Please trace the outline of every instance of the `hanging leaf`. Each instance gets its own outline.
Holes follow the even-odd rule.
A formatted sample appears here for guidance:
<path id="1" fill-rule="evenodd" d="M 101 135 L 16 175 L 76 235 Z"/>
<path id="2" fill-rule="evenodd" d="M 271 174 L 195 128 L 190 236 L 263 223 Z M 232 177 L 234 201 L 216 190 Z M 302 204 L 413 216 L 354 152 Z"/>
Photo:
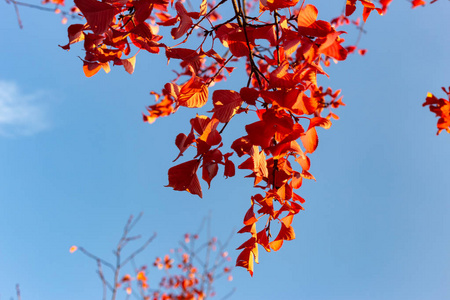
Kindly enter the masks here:
<path id="1" fill-rule="evenodd" d="M 171 187 L 177 191 L 183 191 L 185 190 L 192 194 L 198 195 L 202 199 L 202 193 L 200 184 L 196 173 L 198 169 L 200 162 L 199 160 L 191 160 L 171 168 L 168 170 L 169 183 L 166 187 Z"/>

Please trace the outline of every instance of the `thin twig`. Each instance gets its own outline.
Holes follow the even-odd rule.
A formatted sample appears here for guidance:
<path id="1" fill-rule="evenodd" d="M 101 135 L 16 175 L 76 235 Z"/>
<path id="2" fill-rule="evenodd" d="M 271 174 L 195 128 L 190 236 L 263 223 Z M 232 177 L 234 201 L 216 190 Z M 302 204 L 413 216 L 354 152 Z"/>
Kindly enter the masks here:
<path id="1" fill-rule="evenodd" d="M 113 265 L 104 260 L 89 252 L 85 249 L 83 247 L 79 247 L 78 250 L 79 250 L 84 254 L 89 257 L 97 261 L 101 261 L 101 263 L 109 268 L 113 271 L 115 270 Z"/>
<path id="2" fill-rule="evenodd" d="M 13 0 L 7 0 L 5 1 L 9 4 L 10 2 L 13 3 L 14 8 L 16 13 L 18 24 L 21 30 L 22 28 L 23 30 L 23 25 L 21 20 L 19 11 L 17 2 Z"/>
<path id="3" fill-rule="evenodd" d="M 17 300 L 21 300 L 21 297 L 20 288 L 19 284 L 16 284 L 16 290 Z"/>
<path id="4" fill-rule="evenodd" d="M 157 234 L 155 232 L 140 248 L 135 251 L 130 255 L 122 262 L 121 267 L 125 266 L 130 260 L 134 259 L 135 256 L 144 250 L 145 250 L 148 245 L 156 238 Z"/>
<path id="5" fill-rule="evenodd" d="M 19 11 L 18 6 L 21 6 L 39 10 L 50 12 L 55 12 L 55 9 L 38 5 L 22 2 L 14 0 L 5 0 L 7 4 L 8 4 L 12 3 L 15 9 L 16 14 L 19 25 L 20 28 L 23 29 L 23 26 Z M 80 15 L 70 13 L 70 12 L 60 10 L 60 14 L 64 16 L 69 16 L 73 19 L 81 19 Z"/>
<path id="6" fill-rule="evenodd" d="M 233 288 L 232 291 L 231 291 L 220 300 L 224 300 L 232 296 L 236 290 L 236 288 Z"/>
<path id="7" fill-rule="evenodd" d="M 276 29 L 276 42 L 277 60 L 277 65 L 280 66 L 280 58 L 279 41 L 279 32 L 278 15 L 277 10 L 275 10 L 274 13 L 274 17 Z"/>
<path id="8" fill-rule="evenodd" d="M 113 289 L 110 285 L 106 280 L 104 276 L 104 275 L 101 262 L 100 260 L 97 261 L 98 267 L 98 274 L 102 282 L 103 292 L 103 300 L 106 300 L 107 287 L 111 290 Z"/>

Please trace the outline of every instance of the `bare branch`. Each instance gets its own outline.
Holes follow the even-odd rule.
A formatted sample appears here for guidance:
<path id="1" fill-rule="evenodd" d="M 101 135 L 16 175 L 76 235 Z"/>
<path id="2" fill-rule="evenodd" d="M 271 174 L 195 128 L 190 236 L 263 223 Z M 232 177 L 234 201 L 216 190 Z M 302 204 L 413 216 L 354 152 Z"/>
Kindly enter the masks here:
<path id="1" fill-rule="evenodd" d="M 135 256 L 144 250 L 145 250 L 148 245 L 156 238 L 157 234 L 155 232 L 140 248 L 135 251 L 122 262 L 121 267 L 125 266 L 130 260 L 134 259 Z"/>

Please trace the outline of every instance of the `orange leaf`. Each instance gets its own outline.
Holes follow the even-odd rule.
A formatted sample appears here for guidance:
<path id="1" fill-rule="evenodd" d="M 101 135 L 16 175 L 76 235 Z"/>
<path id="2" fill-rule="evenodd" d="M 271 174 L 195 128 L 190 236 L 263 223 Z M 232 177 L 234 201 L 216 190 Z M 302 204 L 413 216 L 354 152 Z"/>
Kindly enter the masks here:
<path id="1" fill-rule="evenodd" d="M 95 75 L 102 67 L 99 63 L 95 62 L 84 62 L 83 65 L 83 70 L 86 77 L 91 77 Z"/>
<path id="2" fill-rule="evenodd" d="M 301 174 L 302 177 L 308 179 L 312 179 L 316 180 L 313 175 L 306 170 L 303 170 L 303 172 Z"/>
<path id="3" fill-rule="evenodd" d="M 291 240 L 295 239 L 295 234 L 293 229 L 291 226 L 287 226 L 283 223 L 285 223 L 289 222 L 289 220 L 285 221 L 282 220 L 286 218 L 282 219 L 281 227 L 280 231 L 275 240 L 269 244 L 271 248 L 275 251 L 278 251 L 281 247 L 283 243 L 284 240 Z"/>
<path id="4" fill-rule="evenodd" d="M 311 118 L 309 128 L 318 126 L 322 127 L 326 129 L 328 129 L 330 128 L 332 124 L 330 120 L 325 118 L 317 117 Z"/>
<path id="5" fill-rule="evenodd" d="M 301 196 L 300 196 L 294 193 L 293 194 L 293 200 L 295 201 L 299 201 L 301 203 L 305 203 L 304 197 L 303 199 Z"/>
<path id="6" fill-rule="evenodd" d="M 300 137 L 303 144 L 306 150 L 306 152 L 311 153 L 313 153 L 316 149 L 318 145 L 318 138 L 317 133 L 315 129 L 315 127 L 311 127 L 305 134 Z"/>
<path id="7" fill-rule="evenodd" d="M 202 107 L 207 102 L 208 98 L 208 88 L 199 77 L 193 75 L 191 79 L 183 85 L 181 86 L 180 93 L 178 100 L 178 105 L 192 108 L 197 107 Z"/>
<path id="8" fill-rule="evenodd" d="M 136 279 L 140 281 L 145 282 L 147 281 L 147 277 L 145 275 L 144 271 L 139 271 L 141 272 L 138 272 Z"/>
<path id="9" fill-rule="evenodd" d="M 207 0 L 202 0 L 201 4 L 200 5 L 200 15 L 206 15 L 208 6 L 207 4 Z"/>

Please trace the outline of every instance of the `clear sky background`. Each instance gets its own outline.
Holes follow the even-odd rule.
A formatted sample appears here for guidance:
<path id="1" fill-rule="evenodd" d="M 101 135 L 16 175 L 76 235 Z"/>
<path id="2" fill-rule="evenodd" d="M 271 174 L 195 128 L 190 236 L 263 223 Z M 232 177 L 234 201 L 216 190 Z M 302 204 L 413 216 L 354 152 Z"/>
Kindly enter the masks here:
<path id="1" fill-rule="evenodd" d="M 80 253 L 68 254 L 72 244 L 81 245 L 103 258 L 112 259 L 111 253 L 130 214 L 145 213 L 135 232 L 148 236 L 157 231 L 158 237 L 137 260 L 139 264 L 149 264 L 176 246 L 186 232 L 194 232 L 204 217 L 211 213 L 213 234 L 223 239 L 240 227 L 254 190 L 250 179 L 241 179 L 247 172 L 238 171 L 236 178 L 215 178 L 209 191 L 203 183 L 204 199 L 167 188 L 167 172 L 177 154 L 174 138 L 179 132 L 188 133 L 188 120 L 198 112 L 194 109 L 182 109 L 172 117 L 160 119 L 151 125 L 143 123 L 141 114 L 155 99 L 148 94 L 150 90 L 158 90 L 173 77 L 163 56 L 138 55 L 135 74 L 130 75 L 117 66 L 107 75 L 103 71 L 91 78 L 85 78 L 79 56 L 84 56 L 79 44 L 67 53 L 57 46 L 67 43 L 66 25 L 60 24 L 60 16 L 21 7 L 24 30 L 19 30 L 13 6 L 0 2 L 0 188 L 0 300 L 15 296 L 15 283 L 21 284 L 22 300 L 60 300 L 101 299 L 101 284 L 95 272 L 95 263 Z M 384 299 L 450 299 L 450 219 L 449 170 L 450 136 L 446 133 L 436 136 L 436 118 L 422 105 L 428 91 L 442 98 L 441 86 L 450 86 L 450 32 L 449 1 L 441 0 L 434 4 L 412 10 L 408 1 L 394 1 L 386 15 L 381 17 L 374 13 L 369 17 L 360 46 L 369 49 L 365 57 L 354 55 L 328 70 L 331 79 L 320 78 L 321 85 L 342 89 L 346 105 L 336 112 L 342 118 L 328 130 L 319 129 L 319 148 L 311 157 L 313 174 L 318 181 L 305 182 L 299 194 L 306 199 L 305 210 L 293 221 L 297 239 L 285 244 L 279 252 L 267 254 L 260 248 L 260 262 L 252 279 L 243 268 L 234 269 L 232 282 L 220 281 L 215 286 L 221 296 L 236 287 L 233 299 Z M 319 18 L 328 20 L 338 14 L 344 4 L 321 0 L 312 2 L 319 8 Z M 243 135 L 242 122 L 238 119 L 226 129 L 225 151 L 233 139 Z M 228 249 L 234 260 L 238 253 L 235 249 L 248 237 L 234 234 Z M 242 78 L 235 74 L 218 88 L 233 88 Z M 348 41 L 356 40 L 356 34 L 348 34 Z"/>

